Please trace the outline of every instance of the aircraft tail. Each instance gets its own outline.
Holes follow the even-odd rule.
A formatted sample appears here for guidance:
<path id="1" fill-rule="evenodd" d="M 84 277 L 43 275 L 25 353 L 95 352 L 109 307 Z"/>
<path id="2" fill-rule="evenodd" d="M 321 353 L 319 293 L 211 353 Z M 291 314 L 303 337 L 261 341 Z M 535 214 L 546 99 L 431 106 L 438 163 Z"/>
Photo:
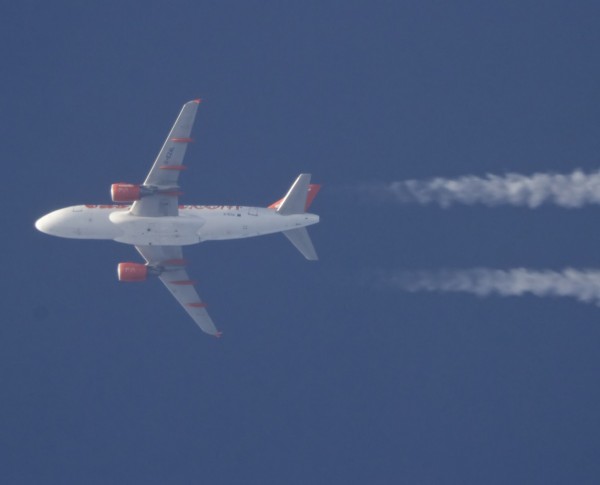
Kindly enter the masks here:
<path id="1" fill-rule="evenodd" d="M 296 180 L 289 190 L 285 197 L 271 204 L 268 208 L 275 209 L 283 215 L 303 213 L 307 211 L 321 188 L 320 184 L 310 184 L 311 174 L 301 174 Z"/>
<path id="2" fill-rule="evenodd" d="M 301 214 L 305 213 L 309 208 L 320 189 L 320 185 L 316 184 L 310 184 L 311 174 L 300 174 L 283 199 L 278 200 L 268 207 L 276 210 L 282 215 Z M 288 239 L 300 252 L 307 260 L 318 260 L 318 257 L 307 230 L 304 226 L 299 228 L 282 232 Z"/>

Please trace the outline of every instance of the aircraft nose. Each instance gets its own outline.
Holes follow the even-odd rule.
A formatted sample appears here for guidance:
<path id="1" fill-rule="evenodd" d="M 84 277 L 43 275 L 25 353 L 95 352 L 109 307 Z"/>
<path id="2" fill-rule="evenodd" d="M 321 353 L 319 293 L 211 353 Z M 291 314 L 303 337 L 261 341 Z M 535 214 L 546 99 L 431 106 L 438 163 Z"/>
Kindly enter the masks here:
<path id="1" fill-rule="evenodd" d="M 45 215 L 36 221 L 35 224 L 36 229 L 42 232 L 50 235 L 54 235 L 55 218 L 53 213 Z"/>

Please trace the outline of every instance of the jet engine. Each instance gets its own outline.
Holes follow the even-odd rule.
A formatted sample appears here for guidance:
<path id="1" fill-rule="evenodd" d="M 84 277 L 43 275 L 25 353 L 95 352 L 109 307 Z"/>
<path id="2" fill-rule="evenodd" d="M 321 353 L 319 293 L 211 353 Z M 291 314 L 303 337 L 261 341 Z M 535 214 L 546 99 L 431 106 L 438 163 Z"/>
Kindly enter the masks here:
<path id="1" fill-rule="evenodd" d="M 111 185 L 111 197 L 114 202 L 130 202 L 140 200 L 142 196 L 142 188 L 138 185 L 123 183 L 116 183 Z"/>
<path id="2" fill-rule="evenodd" d="M 119 263 L 117 271 L 119 281 L 130 282 L 137 282 L 146 280 L 148 273 L 148 267 L 143 264 L 127 262 Z"/>

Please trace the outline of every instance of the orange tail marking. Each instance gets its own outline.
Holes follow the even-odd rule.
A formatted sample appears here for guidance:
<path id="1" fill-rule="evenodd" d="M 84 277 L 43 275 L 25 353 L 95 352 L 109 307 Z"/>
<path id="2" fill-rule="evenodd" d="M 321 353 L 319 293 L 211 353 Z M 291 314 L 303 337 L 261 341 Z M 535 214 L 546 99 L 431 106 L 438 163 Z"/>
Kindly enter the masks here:
<path id="1" fill-rule="evenodd" d="M 314 199 L 317 195 L 321 188 L 321 184 L 310 184 L 308 190 L 307 198 L 306 200 L 305 211 L 309 211 L 308 210 Z"/>
<path id="2" fill-rule="evenodd" d="M 277 201 L 268 206 L 268 208 L 273 209 L 278 209 L 279 206 L 283 200 L 284 199 L 281 199 Z"/>

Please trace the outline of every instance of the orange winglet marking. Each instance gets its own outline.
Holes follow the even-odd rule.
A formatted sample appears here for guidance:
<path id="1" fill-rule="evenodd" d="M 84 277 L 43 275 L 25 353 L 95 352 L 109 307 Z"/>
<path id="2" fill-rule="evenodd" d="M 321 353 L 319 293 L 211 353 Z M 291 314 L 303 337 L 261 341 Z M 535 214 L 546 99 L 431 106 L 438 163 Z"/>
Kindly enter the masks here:
<path id="1" fill-rule="evenodd" d="M 178 138 L 174 137 L 176 138 L 171 138 L 170 141 L 178 143 L 192 143 L 194 140 L 191 138 Z"/>

